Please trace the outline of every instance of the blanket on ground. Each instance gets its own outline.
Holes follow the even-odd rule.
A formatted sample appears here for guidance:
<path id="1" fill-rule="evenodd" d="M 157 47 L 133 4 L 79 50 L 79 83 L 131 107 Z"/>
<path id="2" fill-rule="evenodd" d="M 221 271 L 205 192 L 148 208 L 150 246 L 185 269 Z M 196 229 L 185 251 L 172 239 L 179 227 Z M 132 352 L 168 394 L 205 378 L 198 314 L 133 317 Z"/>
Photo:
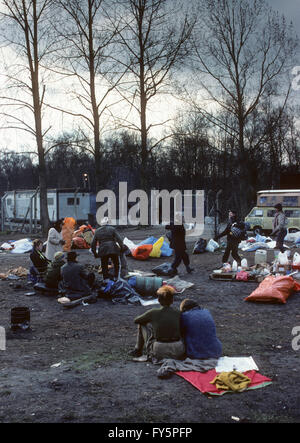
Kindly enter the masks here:
<path id="1" fill-rule="evenodd" d="M 165 359 L 162 360 L 158 363 L 161 363 L 161 367 L 158 369 L 157 374 L 158 377 L 166 377 L 178 371 L 193 371 L 204 372 L 213 369 L 217 366 L 218 359 L 194 359 L 186 358 L 185 360 Z"/>
<path id="2" fill-rule="evenodd" d="M 211 383 L 216 379 L 217 375 L 218 375 L 214 368 L 204 373 L 193 371 L 189 372 L 177 371 L 175 374 L 183 378 L 203 393 L 214 395 L 222 395 L 229 392 L 235 392 L 229 389 L 225 390 L 218 389 L 216 385 Z M 252 371 L 247 371 L 243 374 L 251 380 L 246 390 L 260 388 L 268 385 L 272 383 L 271 379 L 260 374 L 254 370 L 250 370 Z"/>

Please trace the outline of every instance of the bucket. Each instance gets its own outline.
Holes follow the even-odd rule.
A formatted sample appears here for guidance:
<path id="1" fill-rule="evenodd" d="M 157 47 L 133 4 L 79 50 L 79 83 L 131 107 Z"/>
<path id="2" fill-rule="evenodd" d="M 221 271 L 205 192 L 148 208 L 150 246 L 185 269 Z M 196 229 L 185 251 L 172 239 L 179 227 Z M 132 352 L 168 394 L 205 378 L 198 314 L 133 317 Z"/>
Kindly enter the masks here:
<path id="1" fill-rule="evenodd" d="M 141 277 L 137 276 L 136 279 L 136 283 L 135 290 L 141 295 L 148 296 L 152 296 L 156 295 L 156 291 L 163 285 L 163 279 L 159 277 Z"/>
<path id="2" fill-rule="evenodd" d="M 257 250 L 255 253 L 255 264 L 267 263 L 267 251 L 265 250 Z"/>
<path id="3" fill-rule="evenodd" d="M 16 307 L 11 309 L 11 329 L 14 330 L 19 330 L 17 329 L 25 330 L 29 329 L 30 325 L 30 311 L 28 307 Z"/>

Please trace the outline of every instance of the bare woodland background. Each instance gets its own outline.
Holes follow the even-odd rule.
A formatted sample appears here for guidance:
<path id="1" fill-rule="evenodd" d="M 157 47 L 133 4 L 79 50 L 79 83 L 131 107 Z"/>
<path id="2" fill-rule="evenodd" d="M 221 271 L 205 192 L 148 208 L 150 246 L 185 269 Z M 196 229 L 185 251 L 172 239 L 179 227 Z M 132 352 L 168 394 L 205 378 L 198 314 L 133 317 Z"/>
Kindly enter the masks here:
<path id="1" fill-rule="evenodd" d="M 295 187 L 300 169 L 299 129 L 297 95 L 298 87 L 293 69 L 300 64 L 297 37 L 294 27 L 262 0 L 197 0 L 191 1 L 159 0 L 0 0 L 1 51 L 4 56 L 1 69 L 0 116 L 0 130 L 18 132 L 19 146 L 0 146 L 0 193 L 14 189 L 40 189 L 42 221 L 45 232 L 49 225 L 46 195 L 46 188 L 83 187 L 83 173 L 89 176 L 89 189 L 95 192 L 103 188 L 118 190 L 118 181 L 128 181 L 128 189 L 202 189 L 215 192 L 222 188 L 221 210 L 226 210 L 229 204 L 235 205 L 244 216 L 256 200 L 256 191 L 264 188 Z M 173 107 L 178 109 L 172 118 L 163 111 L 163 103 Z M 57 130 L 57 124 L 62 115 L 72 124 Z M 162 112 L 153 113 L 153 107 L 161 106 Z"/>

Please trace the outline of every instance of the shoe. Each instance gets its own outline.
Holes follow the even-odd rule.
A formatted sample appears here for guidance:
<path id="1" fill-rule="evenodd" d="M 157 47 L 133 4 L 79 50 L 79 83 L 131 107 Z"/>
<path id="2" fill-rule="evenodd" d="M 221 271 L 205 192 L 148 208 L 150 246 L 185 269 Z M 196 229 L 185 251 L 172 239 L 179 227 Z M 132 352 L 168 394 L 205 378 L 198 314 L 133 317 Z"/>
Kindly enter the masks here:
<path id="1" fill-rule="evenodd" d="M 187 267 L 186 269 L 188 273 L 191 273 L 195 270 L 193 268 Z"/>
<path id="2" fill-rule="evenodd" d="M 132 360 L 135 362 L 145 362 L 149 361 L 149 357 L 148 359 L 147 355 L 141 355 L 143 356 L 133 358 Z"/>
<path id="3" fill-rule="evenodd" d="M 144 354 L 141 353 L 143 352 L 136 349 L 135 349 L 131 351 L 127 354 L 129 355 L 136 358 L 140 357 Z"/>

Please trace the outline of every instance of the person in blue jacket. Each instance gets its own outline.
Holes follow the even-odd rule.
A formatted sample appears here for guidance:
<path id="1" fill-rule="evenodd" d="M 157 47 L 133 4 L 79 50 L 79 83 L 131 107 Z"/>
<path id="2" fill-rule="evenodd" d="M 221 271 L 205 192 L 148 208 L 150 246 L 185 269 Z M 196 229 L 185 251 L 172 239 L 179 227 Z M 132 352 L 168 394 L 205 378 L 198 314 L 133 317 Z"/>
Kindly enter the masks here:
<path id="1" fill-rule="evenodd" d="M 214 321 L 208 309 L 204 309 L 199 306 L 197 302 L 191 299 L 186 299 L 181 302 L 180 308 L 181 314 L 181 333 L 184 340 L 186 351 L 186 357 L 193 359 L 203 359 L 214 358 L 218 359 L 222 354 L 222 345 L 216 334 L 216 329 Z"/>

